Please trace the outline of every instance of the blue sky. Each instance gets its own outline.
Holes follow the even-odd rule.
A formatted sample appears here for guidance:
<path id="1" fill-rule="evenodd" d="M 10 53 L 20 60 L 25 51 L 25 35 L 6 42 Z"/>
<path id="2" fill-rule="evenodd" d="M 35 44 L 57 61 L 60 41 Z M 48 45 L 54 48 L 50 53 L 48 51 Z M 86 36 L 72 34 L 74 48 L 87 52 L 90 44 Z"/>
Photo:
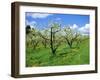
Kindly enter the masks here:
<path id="1" fill-rule="evenodd" d="M 90 21 L 90 16 L 89 15 L 85 15 L 71 14 L 56 14 L 42 13 L 27 12 L 26 12 L 25 16 L 26 20 L 26 25 L 31 25 L 29 26 L 34 27 L 40 30 L 41 30 L 48 27 L 48 24 L 52 21 L 53 22 L 57 22 L 61 24 L 63 28 L 64 25 L 70 25 L 72 27 L 77 28 L 82 31 L 86 33 L 89 33 L 89 26 L 90 28 L 89 23 L 90 23 L 89 19 Z"/>

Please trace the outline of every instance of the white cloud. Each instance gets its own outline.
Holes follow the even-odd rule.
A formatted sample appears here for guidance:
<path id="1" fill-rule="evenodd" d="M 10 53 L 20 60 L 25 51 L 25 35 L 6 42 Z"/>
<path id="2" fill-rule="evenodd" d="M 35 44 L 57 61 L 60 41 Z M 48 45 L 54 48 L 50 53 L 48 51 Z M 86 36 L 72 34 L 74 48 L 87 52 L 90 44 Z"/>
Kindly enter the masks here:
<path id="1" fill-rule="evenodd" d="M 29 25 L 35 25 L 36 23 L 36 21 L 30 21 L 32 22 L 26 21 L 26 24 Z"/>
<path id="2" fill-rule="evenodd" d="M 60 18 L 56 18 L 57 21 L 58 19 L 58 21 L 62 19 Z"/>
<path id="3" fill-rule="evenodd" d="M 74 29 L 78 29 L 79 28 L 77 24 L 72 24 L 74 25 L 70 26 L 70 28 Z"/>
<path id="4" fill-rule="evenodd" d="M 31 16 L 33 18 L 45 18 L 51 15 L 53 14 L 51 14 L 39 13 L 27 13 L 27 16 Z"/>
<path id="5" fill-rule="evenodd" d="M 71 29 L 74 29 L 78 31 L 83 35 L 89 35 L 90 25 L 88 24 L 83 25 L 85 26 L 80 27 L 76 24 L 72 24 L 74 25 L 69 25 Z"/>
<path id="6" fill-rule="evenodd" d="M 79 30 L 82 34 L 87 35 L 89 34 L 90 25 L 88 24 L 84 24 L 86 25 L 80 28 L 79 29 Z"/>
<path id="7" fill-rule="evenodd" d="M 30 22 L 26 20 L 26 25 L 30 25 L 31 28 L 35 28 L 36 24 L 37 24 L 36 21 L 32 21 Z"/>

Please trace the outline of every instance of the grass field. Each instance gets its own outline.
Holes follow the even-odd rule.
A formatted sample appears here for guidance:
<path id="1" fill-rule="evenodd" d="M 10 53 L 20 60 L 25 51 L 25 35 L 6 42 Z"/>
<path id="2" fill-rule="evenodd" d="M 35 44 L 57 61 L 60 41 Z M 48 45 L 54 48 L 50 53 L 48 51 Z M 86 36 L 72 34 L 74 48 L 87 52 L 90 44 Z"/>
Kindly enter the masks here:
<path id="1" fill-rule="evenodd" d="M 31 47 L 32 48 L 28 48 L 26 45 L 26 67 L 30 67 L 43 66 L 51 66 L 66 65 L 76 65 L 85 64 L 89 64 L 89 39 L 86 40 L 81 42 L 80 47 L 78 48 L 74 48 L 70 49 L 66 44 L 63 44 L 57 49 L 56 56 L 54 56 L 52 55 L 49 47 L 48 48 L 44 48 L 44 47 L 40 45 L 41 46 L 35 49 L 35 50 Z"/>

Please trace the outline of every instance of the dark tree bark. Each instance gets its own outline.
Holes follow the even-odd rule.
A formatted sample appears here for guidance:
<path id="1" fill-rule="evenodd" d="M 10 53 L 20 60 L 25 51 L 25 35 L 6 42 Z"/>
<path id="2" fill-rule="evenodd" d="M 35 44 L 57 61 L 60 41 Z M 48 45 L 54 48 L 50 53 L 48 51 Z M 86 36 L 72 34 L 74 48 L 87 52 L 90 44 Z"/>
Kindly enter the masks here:
<path id="1" fill-rule="evenodd" d="M 47 48 L 47 40 L 45 39 L 43 39 L 42 43 L 45 48 Z"/>
<path id="2" fill-rule="evenodd" d="M 64 37 L 66 41 L 70 48 L 72 48 L 74 42 L 76 41 L 77 43 L 77 39 L 79 35 L 76 33 L 77 34 L 73 37 L 71 38 L 73 39 L 69 39 L 66 35 L 66 37 Z"/>
<path id="3" fill-rule="evenodd" d="M 45 48 L 47 48 L 47 45 L 49 44 L 47 44 L 49 40 L 49 39 L 40 33 L 39 32 L 39 36 L 43 39 L 42 42 L 42 43 Z"/>
<path id="4" fill-rule="evenodd" d="M 54 31 L 53 32 L 53 27 L 51 27 L 51 38 L 50 39 L 51 51 L 53 55 L 56 55 L 56 51 L 59 46 L 61 42 L 59 42 L 57 43 L 56 39 L 55 38 L 55 34 L 60 30 Z M 55 46 L 56 43 L 58 44 L 56 45 Z"/>
<path id="5" fill-rule="evenodd" d="M 33 49 L 37 49 L 36 48 L 38 44 L 38 42 L 33 42 Z"/>
<path id="6" fill-rule="evenodd" d="M 52 54 L 55 55 L 55 52 L 53 44 L 53 35 L 54 37 L 52 26 L 51 28 L 51 36 L 50 41 Z"/>

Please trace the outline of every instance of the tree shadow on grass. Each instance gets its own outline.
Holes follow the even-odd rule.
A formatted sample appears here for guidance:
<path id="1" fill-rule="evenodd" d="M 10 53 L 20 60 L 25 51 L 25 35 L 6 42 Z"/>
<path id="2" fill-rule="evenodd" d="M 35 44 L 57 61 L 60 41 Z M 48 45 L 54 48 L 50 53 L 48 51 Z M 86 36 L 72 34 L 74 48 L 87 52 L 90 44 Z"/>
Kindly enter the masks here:
<path id="1" fill-rule="evenodd" d="M 78 52 L 79 49 L 75 47 L 69 48 L 70 47 L 66 48 L 63 48 L 62 51 L 58 51 L 58 55 L 66 55 L 67 54 L 74 53 Z"/>

